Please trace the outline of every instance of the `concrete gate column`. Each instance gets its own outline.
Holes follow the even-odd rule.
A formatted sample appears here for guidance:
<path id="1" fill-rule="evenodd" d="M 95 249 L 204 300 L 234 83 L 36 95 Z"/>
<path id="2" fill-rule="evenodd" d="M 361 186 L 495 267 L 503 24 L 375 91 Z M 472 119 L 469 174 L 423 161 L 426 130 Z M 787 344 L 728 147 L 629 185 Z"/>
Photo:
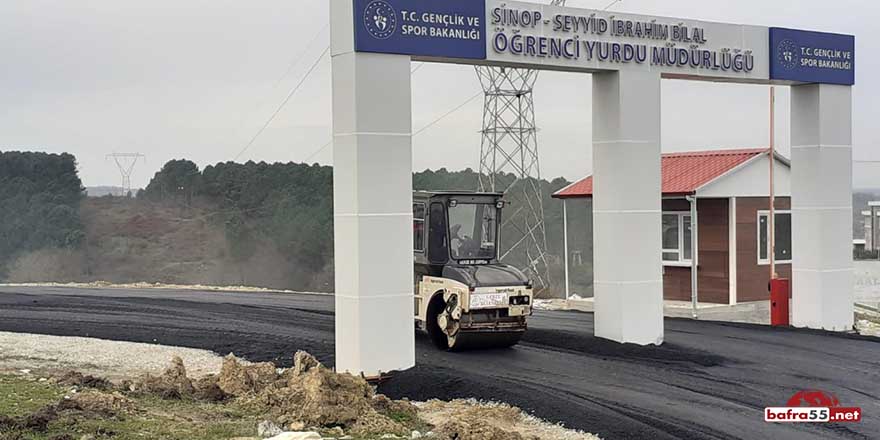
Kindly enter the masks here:
<path id="1" fill-rule="evenodd" d="M 663 317 L 661 218 L 661 104 L 660 73 L 654 72 L 621 71 L 593 75 L 593 178 L 595 335 L 622 343 L 661 344 L 664 336 Z"/>
<path id="2" fill-rule="evenodd" d="M 792 306 L 792 322 L 793 326 L 840 331 L 852 329 L 853 321 L 852 193 L 852 97 L 851 86 L 823 85 L 792 86 L 791 99 L 792 175 L 792 251 L 793 255 Z"/>
<path id="3" fill-rule="evenodd" d="M 415 365 L 414 340 L 412 233 L 412 181 L 410 56 L 354 53 L 352 0 L 331 0 L 331 36 L 333 111 L 335 296 L 336 370 L 357 374 L 374 375 L 378 373 L 410 368 Z"/>

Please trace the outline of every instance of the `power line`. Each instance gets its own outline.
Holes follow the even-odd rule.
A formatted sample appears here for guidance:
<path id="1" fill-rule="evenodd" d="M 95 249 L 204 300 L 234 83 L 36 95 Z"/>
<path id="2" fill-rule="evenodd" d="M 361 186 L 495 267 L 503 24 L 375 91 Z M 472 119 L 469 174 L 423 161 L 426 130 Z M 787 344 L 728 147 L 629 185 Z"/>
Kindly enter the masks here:
<path id="1" fill-rule="evenodd" d="M 332 145 L 333 141 L 332 139 L 320 147 L 319 148 L 304 159 L 302 163 L 307 164 L 316 156 L 319 154 L 329 146 Z"/>
<path id="2" fill-rule="evenodd" d="M 430 122 L 412 134 L 413 139 L 425 131 L 438 123 L 442 120 L 456 112 L 481 95 L 483 92 L 479 92 L 462 103 L 451 110 Z M 308 163 L 313 158 L 324 150 L 333 143 L 332 139 L 324 144 L 304 159 L 302 163 Z"/>
<path id="3" fill-rule="evenodd" d="M 327 24 L 315 34 L 311 40 L 306 44 L 301 52 L 300 52 L 292 59 L 284 73 L 275 81 L 270 92 L 274 92 L 282 82 L 293 70 L 297 66 L 302 62 L 306 53 L 329 26 L 329 24 Z M 250 117 L 250 115 L 263 108 L 269 97 L 263 99 L 249 111 L 242 111 L 239 117 L 237 126 L 233 134 L 236 135 L 243 129 L 246 122 Z"/>
<path id="4" fill-rule="evenodd" d="M 283 101 L 253 137 L 245 146 L 232 160 L 236 160 L 250 148 L 259 137 L 268 127 L 283 109 L 290 100 L 315 70 L 321 61 L 328 52 L 330 47 L 328 45 L 323 51 L 297 85 L 291 90 Z"/>
<path id="5" fill-rule="evenodd" d="M 412 135 L 414 138 L 437 123 L 454 113 L 478 97 L 483 95 L 482 90 L 476 94 L 472 96 L 462 103 L 453 109 L 434 120 L 417 131 Z"/>
<path id="6" fill-rule="evenodd" d="M 618 3 L 622 1 L 623 0 L 614 0 L 604 8 L 603 7 L 602 11 L 606 11 L 613 6 Z"/>
<path id="7" fill-rule="evenodd" d="M 302 52 L 295 58 L 291 62 L 284 74 L 277 80 L 273 87 L 273 91 L 280 84 L 282 80 L 288 76 L 294 67 L 298 66 L 304 57 L 305 54 L 308 50 L 317 40 L 323 32 L 329 28 L 329 22 L 320 29 L 306 45 Z"/>

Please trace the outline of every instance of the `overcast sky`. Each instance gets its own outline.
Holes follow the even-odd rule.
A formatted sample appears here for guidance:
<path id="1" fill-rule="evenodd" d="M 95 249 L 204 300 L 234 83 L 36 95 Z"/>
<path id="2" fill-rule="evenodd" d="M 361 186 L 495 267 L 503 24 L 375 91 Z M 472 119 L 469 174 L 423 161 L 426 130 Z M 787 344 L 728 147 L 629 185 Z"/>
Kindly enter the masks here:
<path id="1" fill-rule="evenodd" d="M 0 0 L 0 149 L 69 152 L 77 156 L 85 185 L 119 185 L 119 173 L 105 156 L 112 152 L 142 152 L 147 162 L 138 165 L 132 179 L 133 186 L 144 186 L 159 167 L 172 158 L 189 158 L 201 166 L 235 159 L 326 47 L 329 39 L 327 0 Z M 854 92 L 854 157 L 880 161 L 880 131 L 876 111 L 880 90 L 880 36 L 876 35 L 880 4 L 873 0 L 622 0 L 610 10 L 758 25 L 769 25 L 856 34 L 857 41 L 857 85 Z M 768 145 L 767 87 L 672 81 L 663 84 L 663 151 L 764 146 Z M 576 179 L 590 173 L 591 105 L 590 76 L 548 72 L 541 75 L 535 93 L 543 176 Z M 319 149 L 331 139 L 330 61 L 326 55 L 274 122 L 238 160 L 332 162 L 332 148 Z M 414 138 L 414 170 L 477 167 L 481 108 L 479 98 Z M 426 64 L 413 74 L 414 131 L 423 127 L 480 91 L 472 67 Z M 779 88 L 778 142 L 788 155 L 788 89 Z M 855 185 L 880 187 L 880 165 L 855 165 Z M 568 6 L 602 9 L 611 0 L 568 0 Z"/>

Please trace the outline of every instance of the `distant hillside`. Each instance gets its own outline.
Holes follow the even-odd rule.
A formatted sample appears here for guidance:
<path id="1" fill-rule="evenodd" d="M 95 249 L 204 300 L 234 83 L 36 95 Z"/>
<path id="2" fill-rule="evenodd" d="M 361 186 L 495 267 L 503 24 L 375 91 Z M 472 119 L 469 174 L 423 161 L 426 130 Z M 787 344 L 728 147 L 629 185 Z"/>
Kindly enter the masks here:
<path id="1" fill-rule="evenodd" d="M 220 163 L 201 170 L 190 160 L 174 160 L 165 164 L 136 198 L 90 197 L 81 202 L 79 211 L 86 230 L 82 248 L 76 253 L 47 251 L 35 252 L 18 258 L 8 278 L 14 281 L 84 281 L 193 283 L 247 285 L 298 290 L 333 291 L 333 239 L 332 168 L 320 165 L 248 163 Z M 552 274 L 557 292 L 561 290 L 563 275 L 562 202 L 550 198 L 550 194 L 568 184 L 564 179 L 538 182 L 542 190 Z M 570 207 L 570 248 L 583 256 L 584 263 L 572 272 L 574 291 L 587 296 L 591 289 L 591 220 L 584 204 L 572 203 Z M 424 190 L 477 190 L 479 175 L 471 170 L 453 172 L 441 170 L 413 173 L 413 187 Z M 505 261 L 523 267 L 525 256 L 513 253 Z M 499 178 L 513 180 L 513 174 Z"/>

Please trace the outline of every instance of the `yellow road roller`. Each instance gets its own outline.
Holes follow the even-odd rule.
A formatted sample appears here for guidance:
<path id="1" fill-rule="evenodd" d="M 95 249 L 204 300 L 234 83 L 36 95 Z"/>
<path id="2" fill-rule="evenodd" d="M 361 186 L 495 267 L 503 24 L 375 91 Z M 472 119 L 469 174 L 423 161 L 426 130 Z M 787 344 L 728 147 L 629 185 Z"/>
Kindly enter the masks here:
<path id="1" fill-rule="evenodd" d="M 426 192 L 416 191 L 413 197 L 415 315 L 417 327 L 427 332 L 433 343 L 440 349 L 455 351 L 474 349 L 511 347 L 516 344 L 527 329 L 527 318 L 532 312 L 533 291 L 531 281 L 519 269 L 498 261 L 498 248 L 502 211 L 505 205 L 503 194 L 463 192 Z"/>

